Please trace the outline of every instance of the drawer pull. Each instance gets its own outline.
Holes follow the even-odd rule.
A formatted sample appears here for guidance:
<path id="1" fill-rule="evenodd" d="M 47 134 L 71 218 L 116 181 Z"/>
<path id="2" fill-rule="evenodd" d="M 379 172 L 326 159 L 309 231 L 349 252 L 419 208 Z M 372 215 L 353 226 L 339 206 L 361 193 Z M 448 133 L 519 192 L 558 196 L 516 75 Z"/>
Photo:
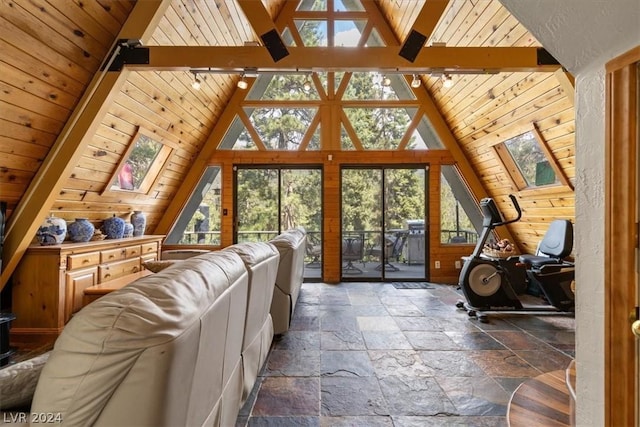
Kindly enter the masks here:
<path id="1" fill-rule="evenodd" d="M 105 274 L 104 277 L 105 279 L 110 277 L 112 275 L 108 273 L 109 274 Z"/>
<path id="2" fill-rule="evenodd" d="M 86 264 L 90 262 L 90 261 L 89 259 L 85 259 L 81 262 L 84 264 Z"/>

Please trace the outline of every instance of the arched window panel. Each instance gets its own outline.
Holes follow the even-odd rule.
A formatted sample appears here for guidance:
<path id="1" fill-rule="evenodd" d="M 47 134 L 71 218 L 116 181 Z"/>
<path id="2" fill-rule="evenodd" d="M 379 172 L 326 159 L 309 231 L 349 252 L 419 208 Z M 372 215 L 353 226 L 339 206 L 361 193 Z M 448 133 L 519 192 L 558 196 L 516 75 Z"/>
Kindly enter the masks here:
<path id="1" fill-rule="evenodd" d="M 350 78 L 345 92 L 342 98 L 344 100 L 376 100 L 380 101 L 393 100 L 402 99 L 396 94 L 395 87 L 401 84 L 400 80 L 405 79 L 399 79 L 397 75 L 390 76 L 374 72 L 353 72 Z M 414 97 L 403 99 L 416 99 Z M 408 94 L 412 91 L 408 91 L 407 96 L 412 96 Z M 392 86 L 392 80 L 396 82 Z"/>
<path id="2" fill-rule="evenodd" d="M 268 81 L 266 88 L 262 93 L 260 100 L 319 100 L 320 96 L 314 82 L 311 73 L 307 74 L 285 74 L 265 75 L 260 77 Z M 254 96 L 259 95 L 254 90 Z"/>
<path id="3" fill-rule="evenodd" d="M 194 191 L 166 239 L 166 244 L 185 245 L 197 245 L 220 246 L 221 220 L 221 209 L 222 175 L 220 166 L 208 166 Z"/>
<path id="4" fill-rule="evenodd" d="M 233 120 L 221 142 L 217 149 L 226 150 L 230 149 L 235 150 L 257 150 L 257 147 L 242 121 L 238 115 L 236 115 Z"/>
<path id="5" fill-rule="evenodd" d="M 434 131 L 430 121 L 426 115 L 422 115 L 405 149 L 414 150 L 437 149 L 444 149 L 444 146 L 440 139 Z M 406 108 L 408 114 L 413 118 L 417 113 L 417 108 Z"/>
<path id="6" fill-rule="evenodd" d="M 305 133 L 309 131 L 312 122 L 317 112 L 317 108 L 297 108 L 283 106 L 279 108 L 246 108 L 245 110 L 252 126 L 268 150 L 299 150 Z"/>
<path id="7" fill-rule="evenodd" d="M 367 23 L 366 19 L 360 20 L 334 20 L 334 40 L 333 45 L 339 47 L 357 47 L 359 43 Z"/>
<path id="8" fill-rule="evenodd" d="M 321 128 L 320 124 L 319 124 L 311 136 L 307 144 L 304 148 L 309 151 L 316 151 L 321 149 Z"/>
<path id="9" fill-rule="evenodd" d="M 477 204 L 471 195 L 468 188 L 462 179 L 456 167 L 451 165 L 442 165 L 441 169 L 440 214 L 440 243 L 445 244 L 474 244 L 477 240 L 478 234 L 482 227 L 482 219 Z"/>
<path id="10" fill-rule="evenodd" d="M 369 35 L 365 44 L 365 47 L 383 47 L 387 45 L 384 42 L 377 29 L 374 27 Z"/>
<path id="11" fill-rule="evenodd" d="M 301 11 L 327 11 L 327 0 L 301 0 L 296 10 Z"/>
<path id="12" fill-rule="evenodd" d="M 348 133 L 344 127 L 344 125 L 341 125 L 341 133 L 340 142 L 341 150 L 346 151 L 351 151 L 356 150 L 356 148 L 351 138 Z"/>
<path id="13" fill-rule="evenodd" d="M 334 5 L 333 10 L 337 12 L 362 11 L 363 13 L 365 10 L 360 0 L 334 0 Z"/>
<path id="14" fill-rule="evenodd" d="M 282 32 L 281 37 L 285 45 L 290 46 L 296 46 L 296 42 L 291 31 L 289 27 L 286 27 Z"/>
<path id="15" fill-rule="evenodd" d="M 305 46 L 310 47 L 327 47 L 328 45 L 327 20 L 299 20 L 294 20 L 295 27 L 299 34 Z"/>
<path id="16" fill-rule="evenodd" d="M 370 108 L 366 107 L 362 108 L 353 107 L 343 109 L 349 121 L 365 150 L 394 150 L 398 148 L 406 132 L 407 127 L 411 120 L 406 108 Z"/>

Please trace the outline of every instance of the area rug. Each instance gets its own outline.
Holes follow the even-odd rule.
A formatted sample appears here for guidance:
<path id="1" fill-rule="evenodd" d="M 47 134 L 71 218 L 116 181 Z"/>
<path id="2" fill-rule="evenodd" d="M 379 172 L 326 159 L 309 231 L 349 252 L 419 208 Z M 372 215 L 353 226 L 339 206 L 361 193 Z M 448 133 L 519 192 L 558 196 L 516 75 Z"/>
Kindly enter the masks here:
<path id="1" fill-rule="evenodd" d="M 392 282 L 392 285 L 397 289 L 434 289 L 433 285 L 427 282 Z"/>

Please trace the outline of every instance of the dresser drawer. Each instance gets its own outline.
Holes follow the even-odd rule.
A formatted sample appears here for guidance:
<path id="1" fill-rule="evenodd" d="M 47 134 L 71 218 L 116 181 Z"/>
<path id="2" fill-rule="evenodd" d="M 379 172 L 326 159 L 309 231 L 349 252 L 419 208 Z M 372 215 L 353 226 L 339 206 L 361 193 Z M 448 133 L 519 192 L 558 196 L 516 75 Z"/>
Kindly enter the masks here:
<path id="1" fill-rule="evenodd" d="M 141 253 L 142 255 L 146 255 L 152 253 L 157 253 L 158 249 L 158 243 L 156 242 L 151 243 L 142 244 L 141 247 Z"/>
<path id="2" fill-rule="evenodd" d="M 114 249 L 101 251 L 101 263 L 105 263 L 110 262 L 126 259 L 126 248 L 118 248 Z"/>
<path id="3" fill-rule="evenodd" d="M 99 282 L 101 283 L 121 277 L 129 274 L 136 273 L 141 270 L 140 263 L 140 258 L 138 257 L 132 259 L 115 262 L 99 266 Z"/>
<path id="4" fill-rule="evenodd" d="M 141 247 L 139 244 L 138 246 L 134 246 L 128 247 L 125 248 L 125 255 L 127 259 L 141 255 Z"/>
<path id="5" fill-rule="evenodd" d="M 92 266 L 96 265 L 100 263 L 100 252 L 89 252 L 91 253 L 68 255 L 67 260 L 67 270 L 74 270 L 80 268 Z"/>
<path id="6" fill-rule="evenodd" d="M 155 253 L 150 254 L 144 255 L 140 257 L 141 263 L 142 264 L 147 261 L 156 261 L 157 259 L 157 254 Z"/>

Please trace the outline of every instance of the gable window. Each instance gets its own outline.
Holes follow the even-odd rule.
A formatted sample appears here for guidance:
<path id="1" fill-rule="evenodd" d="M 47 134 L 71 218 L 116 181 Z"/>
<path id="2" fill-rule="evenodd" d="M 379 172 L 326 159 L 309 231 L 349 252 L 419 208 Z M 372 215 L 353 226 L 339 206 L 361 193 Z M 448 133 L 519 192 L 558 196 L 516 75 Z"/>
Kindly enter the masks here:
<path id="1" fill-rule="evenodd" d="M 527 187 L 535 187 L 544 185 L 555 184 L 559 181 L 541 149 L 532 131 L 523 134 L 507 140 L 504 144 L 525 181 Z"/>
<path id="2" fill-rule="evenodd" d="M 152 187 L 170 154 L 171 148 L 154 139 L 153 134 L 142 129 L 139 129 L 129 147 L 122 158 L 114 174 L 111 179 L 111 183 L 108 189 L 112 191 L 130 191 L 140 193 L 148 194 Z"/>
<path id="3" fill-rule="evenodd" d="M 511 182 L 517 190 L 531 189 L 546 186 L 561 185 L 572 186 L 555 159 L 551 150 L 535 125 L 532 130 L 491 146 L 503 165 Z"/>
<path id="4" fill-rule="evenodd" d="M 166 244 L 187 245 L 205 245 L 216 246 L 220 245 L 220 235 L 222 216 L 221 202 L 222 188 L 222 167 L 217 165 L 210 165 L 205 171 L 174 226 L 166 238 Z"/>

